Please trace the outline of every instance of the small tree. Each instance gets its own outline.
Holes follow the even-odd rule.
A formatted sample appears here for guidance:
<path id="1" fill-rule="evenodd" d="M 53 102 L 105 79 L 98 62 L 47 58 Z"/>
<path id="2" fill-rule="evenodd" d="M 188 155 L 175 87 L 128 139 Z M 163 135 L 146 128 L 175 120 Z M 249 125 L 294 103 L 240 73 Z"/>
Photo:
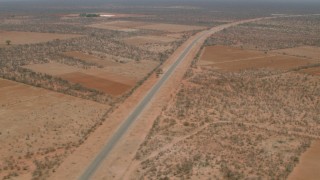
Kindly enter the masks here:
<path id="1" fill-rule="evenodd" d="M 163 69 L 162 68 L 158 68 L 156 71 L 156 76 L 159 77 L 162 73 L 163 75 Z"/>
<path id="2" fill-rule="evenodd" d="M 6 43 L 8 46 L 11 45 L 11 40 L 6 40 Z"/>

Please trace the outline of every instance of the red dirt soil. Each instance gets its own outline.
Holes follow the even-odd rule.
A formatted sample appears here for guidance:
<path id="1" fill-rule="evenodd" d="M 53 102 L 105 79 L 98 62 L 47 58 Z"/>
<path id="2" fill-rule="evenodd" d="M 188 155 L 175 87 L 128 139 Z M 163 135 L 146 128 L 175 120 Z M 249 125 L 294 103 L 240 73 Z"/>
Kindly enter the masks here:
<path id="1" fill-rule="evenodd" d="M 252 58 L 253 57 L 265 56 L 263 52 L 247 50 L 245 50 L 238 48 L 224 46 L 220 46 L 219 45 L 215 46 L 209 46 L 205 48 L 201 57 L 201 60 L 208 61 L 221 62 L 233 60 L 238 59 Z"/>
<path id="2" fill-rule="evenodd" d="M 97 77 L 82 73 L 78 72 L 74 72 L 76 73 L 70 73 L 62 75 L 61 77 L 64 79 L 74 83 L 78 83 L 86 87 L 98 90 L 109 94 L 114 96 L 118 96 L 122 94 L 131 88 L 132 86 L 113 81 L 110 80 Z"/>
<path id="3" fill-rule="evenodd" d="M 69 57 L 75 58 L 78 59 L 91 63 L 97 64 L 103 66 L 114 66 L 118 65 L 118 63 L 108 60 L 99 58 L 92 55 L 86 54 L 82 52 L 74 51 L 64 52 L 63 54 Z"/>
<path id="4" fill-rule="evenodd" d="M 320 141 L 315 141 L 317 142 L 313 142 L 311 146 L 300 158 L 300 162 L 288 178 L 290 180 L 318 180 L 320 177 Z"/>
<path id="5" fill-rule="evenodd" d="M 0 46 L 6 46 L 5 43 L 5 41 L 10 40 L 12 45 L 27 44 L 41 43 L 58 39 L 62 40 L 67 39 L 80 37 L 83 35 L 68 34 L 48 33 L 28 32 L 8 31 L 0 31 Z"/>
<path id="6" fill-rule="evenodd" d="M 216 67 L 218 69 L 225 71 L 237 71 L 246 69 L 270 68 L 274 69 L 287 70 L 302 66 L 309 65 L 313 62 L 311 60 L 302 58 L 282 55 L 266 53 L 259 51 L 248 50 L 244 50 L 239 48 L 228 47 L 224 46 L 212 46 L 210 47 L 206 47 L 203 52 L 198 65 L 204 66 L 208 66 L 207 65 Z"/>
<path id="7" fill-rule="evenodd" d="M 302 70 L 302 72 L 307 73 L 312 75 L 316 75 L 320 76 L 320 67 L 313 67 L 311 68 L 310 68 Z"/>

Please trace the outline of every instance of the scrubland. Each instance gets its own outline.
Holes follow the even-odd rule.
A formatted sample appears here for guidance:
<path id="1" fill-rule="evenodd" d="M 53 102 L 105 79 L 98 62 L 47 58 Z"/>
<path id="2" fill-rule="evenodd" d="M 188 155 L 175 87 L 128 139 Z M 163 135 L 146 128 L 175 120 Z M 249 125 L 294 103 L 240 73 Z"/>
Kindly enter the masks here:
<path id="1" fill-rule="evenodd" d="M 8 13 L 2 12 L 0 19 L 0 85 L 0 139 L 1 143 L 0 172 L 0 178 L 5 179 L 17 178 L 28 179 L 45 179 L 53 173 L 63 160 L 85 141 L 91 133 L 107 119 L 108 115 L 126 100 L 147 78 L 151 76 L 172 53 L 185 41 L 192 35 L 206 27 L 172 24 L 167 24 L 156 22 L 143 22 L 147 27 L 131 31 L 122 31 L 122 26 L 134 25 L 139 22 L 125 19 L 134 15 L 119 14 L 111 18 L 87 18 L 65 12 L 60 14 L 40 13 L 21 14 L 13 12 Z M 115 24 L 115 28 L 108 29 L 96 27 L 96 24 L 109 24 Z M 118 21 L 126 23 L 119 26 Z"/>
<path id="2" fill-rule="evenodd" d="M 153 77 L 152 82 L 156 81 L 154 76 L 164 62 L 183 42 L 196 33 L 209 27 L 250 18 L 270 16 L 274 9 L 260 12 L 248 10 L 247 4 L 231 8 L 221 4 L 210 4 L 168 5 L 150 4 L 134 6 L 130 4 L 110 6 L 106 5 L 69 6 L 57 5 L 47 8 L 39 4 L 38 9 L 30 5 L 23 6 L 29 13 L 21 12 L 14 2 L 5 2 L 6 6 L 0 6 L 0 104 L 0 144 L 0 178 L 45 179 L 53 173 L 62 161 L 85 141 L 96 128 L 105 122 L 110 113 L 122 104 L 148 77 Z M 139 162 L 131 178 L 136 179 L 188 179 L 286 179 L 299 163 L 301 155 L 320 137 L 319 114 L 320 105 L 319 54 L 320 41 L 319 32 L 319 16 L 298 16 L 296 17 L 280 17 L 241 25 L 224 30 L 209 38 L 189 69 L 176 93 L 157 117 L 151 130 L 135 156 L 135 161 Z M 79 16 L 84 10 L 92 13 L 115 14 L 111 17 L 89 18 Z M 293 12 L 283 7 L 285 13 Z M 310 13 L 316 8 L 312 6 Z M 298 12 L 306 12 L 301 8 Z"/>
<path id="3" fill-rule="evenodd" d="M 295 17 L 274 19 L 242 25 L 228 29 L 214 35 L 206 41 L 206 45 L 194 61 L 193 66 L 188 70 L 180 87 L 176 94 L 155 120 L 152 128 L 136 155 L 136 160 L 139 165 L 135 169 L 131 179 L 149 178 L 153 179 L 286 179 L 293 172 L 300 161 L 300 157 L 312 143 L 320 141 L 320 121 L 319 117 L 320 109 L 320 77 L 315 73 L 306 73 L 310 69 L 316 69 L 319 65 L 319 57 L 311 55 L 317 52 L 317 41 L 319 37 L 315 17 Z M 303 49 L 304 54 L 287 48 Z M 317 158 L 320 154 L 312 153 L 313 157 Z M 307 47 L 308 53 L 300 46 Z M 286 48 L 286 53 L 282 52 L 281 48 Z M 309 161 L 303 158 L 302 162 Z M 291 23 L 298 20 L 297 24 Z"/>

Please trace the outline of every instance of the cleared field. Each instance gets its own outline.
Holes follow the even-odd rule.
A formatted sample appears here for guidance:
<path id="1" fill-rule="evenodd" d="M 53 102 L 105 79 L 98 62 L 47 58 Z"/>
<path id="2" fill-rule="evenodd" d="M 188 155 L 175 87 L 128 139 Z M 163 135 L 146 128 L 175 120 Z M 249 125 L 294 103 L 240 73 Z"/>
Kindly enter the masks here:
<path id="1" fill-rule="evenodd" d="M 86 87 L 95 89 L 116 96 L 120 95 L 128 90 L 134 86 L 138 81 L 142 79 L 157 66 L 157 62 L 147 61 L 142 61 L 138 63 L 133 61 L 122 64 L 123 63 L 116 63 L 119 65 L 111 66 L 106 66 L 102 68 L 97 68 L 83 69 L 59 63 L 52 62 L 48 63 L 27 65 L 23 67 L 33 71 L 51 75 L 67 80 L 74 83 L 78 83 Z"/>
<path id="2" fill-rule="evenodd" d="M 111 22 L 106 23 L 104 24 L 108 25 L 124 28 L 135 28 L 146 25 L 147 24 L 149 24 L 145 22 L 131 21 L 113 21 Z"/>
<path id="3" fill-rule="evenodd" d="M 69 57 L 70 57 L 82 60 L 89 63 L 93 63 L 102 66 L 114 66 L 119 64 L 117 63 L 116 63 L 111 60 L 103 59 L 104 58 L 99 58 L 95 56 L 83 53 L 84 52 L 75 51 L 72 51 L 63 53 L 65 55 Z"/>
<path id="4" fill-rule="evenodd" d="M 86 74 L 79 72 L 74 72 L 76 73 L 71 73 L 62 75 L 61 77 L 64 79 L 74 83 L 78 83 L 86 87 L 98 90 L 109 94 L 115 96 L 121 95 L 127 91 L 132 88 L 132 86 L 113 81 L 106 79 L 101 78 Z"/>
<path id="5" fill-rule="evenodd" d="M 75 67 L 66 65 L 54 62 L 49 62 L 51 63 L 38 64 L 34 64 L 23 66 L 23 67 L 31 70 L 36 72 L 43 73 L 55 76 L 64 74 L 69 73 L 80 71 L 82 69 Z"/>
<path id="6" fill-rule="evenodd" d="M 214 46 L 205 48 L 203 53 L 198 64 L 202 66 L 213 66 L 218 69 L 226 71 L 237 71 L 245 69 L 251 69 L 268 68 L 286 70 L 298 67 L 312 64 L 313 62 L 307 59 L 295 57 L 280 55 L 273 54 L 269 54 L 257 51 L 245 50 L 235 48 L 220 46 Z"/>
<path id="7" fill-rule="evenodd" d="M 311 180 L 315 180 L 319 179 L 320 175 L 320 170 L 319 172 L 320 166 L 320 141 L 315 141 L 317 142 L 313 142 L 310 148 L 301 156 L 299 164 L 295 167 L 293 172 L 290 175 L 288 179 L 291 180 L 302 180 L 306 179 Z"/>
<path id="8" fill-rule="evenodd" d="M 128 78 L 118 75 L 110 73 L 109 74 L 101 68 L 87 70 L 74 67 L 63 64 L 57 63 L 46 63 L 44 64 L 38 64 L 23 66 L 26 68 L 33 70 L 33 71 L 47 74 L 59 77 L 66 80 L 74 83 L 78 83 L 86 87 L 98 90 L 107 93 L 111 95 L 120 95 L 129 89 L 134 85 L 136 81 L 131 78 Z"/>
<path id="9" fill-rule="evenodd" d="M 265 57 L 266 55 L 262 52 L 258 51 L 244 50 L 237 48 L 229 47 L 225 46 L 221 46 L 217 45 L 218 46 L 209 46 L 205 48 L 201 56 L 201 61 L 207 61 L 217 63 L 217 62 L 221 62 L 232 61 L 236 59 L 244 59 L 256 57 Z"/>
<path id="10" fill-rule="evenodd" d="M 168 43 L 172 42 L 176 40 L 177 39 L 172 37 L 166 36 L 136 36 L 134 37 L 133 37 L 125 39 L 124 40 L 127 44 L 134 45 L 138 45 L 153 44 L 157 44 Z"/>
<path id="11" fill-rule="evenodd" d="M 162 24 L 158 23 L 160 24 L 155 24 L 145 25 L 140 27 L 141 29 L 156 30 L 160 31 L 177 32 L 184 32 L 189 31 L 202 30 L 206 28 L 207 27 L 201 26 L 193 26 L 187 25 L 169 24 Z"/>
<path id="12" fill-rule="evenodd" d="M 112 22 L 93 24 L 88 27 L 91 27 L 105 29 L 113 30 L 126 31 L 128 32 L 135 31 L 138 29 L 144 29 L 162 31 L 173 32 L 177 33 L 178 32 L 184 32 L 188 31 L 201 30 L 207 28 L 203 26 L 202 26 L 180 25 L 176 24 L 151 23 L 144 22 L 130 21 L 112 21 Z"/>
<path id="13" fill-rule="evenodd" d="M 113 21 L 111 22 L 103 23 L 93 24 L 88 27 L 91 27 L 103 29 L 114 30 L 129 32 L 137 31 L 138 28 L 135 27 L 141 26 L 147 24 L 143 22 L 129 21 Z"/>
<path id="14" fill-rule="evenodd" d="M 311 67 L 313 68 L 304 69 L 300 72 L 303 72 L 314 75 L 319 75 L 320 77 L 320 67 Z"/>
<path id="15" fill-rule="evenodd" d="M 15 84 L 15 83 L 11 81 L 4 80 L 0 79 L 0 88 L 8 87 L 16 85 Z"/>
<path id="16" fill-rule="evenodd" d="M 308 46 L 303 46 L 301 47 L 292 48 L 286 49 L 281 49 L 272 51 L 272 52 L 284 54 L 293 56 L 304 57 L 314 59 L 320 61 L 320 47 Z"/>
<path id="17" fill-rule="evenodd" d="M 0 31 L 0 46 L 6 46 L 6 41 L 9 40 L 10 40 L 12 45 L 27 44 L 41 43 L 54 40 L 57 39 L 63 40 L 64 39 L 68 39 L 73 38 L 80 37 L 83 35 L 65 34 L 45 33 L 27 32 L 7 31 Z"/>
<path id="18" fill-rule="evenodd" d="M 33 172 L 35 178 L 39 172 L 46 173 L 46 167 L 55 168 L 61 159 L 83 141 L 86 134 L 96 123 L 100 122 L 100 119 L 109 108 L 109 106 L 86 100 L 22 84 L 11 81 L 0 79 L 0 139 L 1 146 L 0 151 L 0 179 L 9 174 L 18 174 L 23 179 L 31 179 Z"/>

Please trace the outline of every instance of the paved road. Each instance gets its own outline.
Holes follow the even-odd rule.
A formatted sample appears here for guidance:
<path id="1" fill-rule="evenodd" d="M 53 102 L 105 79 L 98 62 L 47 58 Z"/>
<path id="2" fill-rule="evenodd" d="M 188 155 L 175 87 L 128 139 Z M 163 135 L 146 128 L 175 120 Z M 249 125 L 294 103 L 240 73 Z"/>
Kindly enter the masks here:
<path id="1" fill-rule="evenodd" d="M 107 143 L 102 150 L 95 158 L 80 177 L 79 180 L 87 180 L 91 177 L 102 162 L 108 155 L 112 150 L 113 148 L 121 138 L 127 131 L 132 124 L 138 117 L 149 103 L 165 82 L 167 81 L 178 66 L 185 58 L 191 50 L 194 45 L 198 42 L 200 38 L 204 36 L 204 35 L 209 32 L 205 31 L 204 31 L 191 43 L 188 46 L 181 54 L 175 62 L 170 67 L 160 78 L 158 81 L 147 94 L 139 103 L 128 117 L 121 125 L 115 133 Z"/>
<path id="2" fill-rule="evenodd" d="M 139 103 L 127 118 L 120 126 L 100 152 L 90 164 L 87 168 L 79 178 L 79 180 L 86 180 L 90 179 L 95 172 L 114 147 L 124 134 L 126 134 L 128 129 L 139 116 L 150 102 L 155 95 L 164 84 L 168 80 L 179 65 L 185 58 L 190 52 L 195 45 L 201 38 L 222 30 L 229 27 L 237 25 L 243 23 L 258 20 L 260 19 L 256 19 L 254 20 L 249 20 L 232 23 L 216 27 L 210 30 L 206 30 L 198 34 L 196 38 L 192 41 L 180 55 L 177 59 L 160 78 L 158 81 L 147 94 Z"/>

